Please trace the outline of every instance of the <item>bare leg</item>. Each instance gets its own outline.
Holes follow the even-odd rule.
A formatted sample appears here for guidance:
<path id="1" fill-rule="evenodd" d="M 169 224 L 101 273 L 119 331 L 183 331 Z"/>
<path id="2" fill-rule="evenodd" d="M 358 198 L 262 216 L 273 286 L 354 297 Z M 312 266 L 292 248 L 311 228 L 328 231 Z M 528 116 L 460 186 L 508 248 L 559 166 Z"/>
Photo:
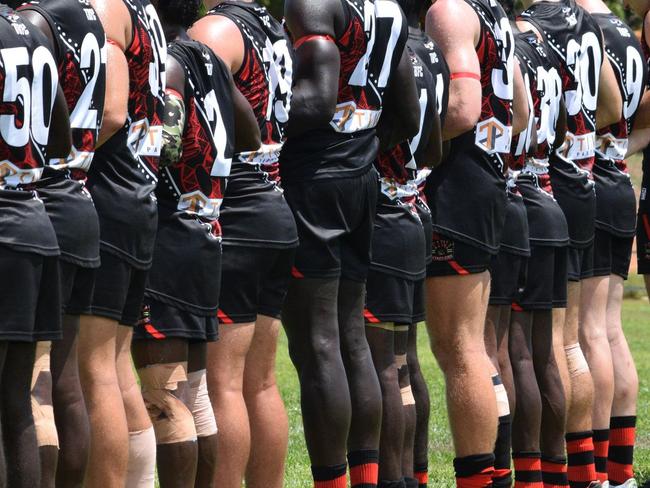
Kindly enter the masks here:
<path id="1" fill-rule="evenodd" d="M 245 475 L 250 452 L 251 437 L 249 416 L 243 393 L 246 358 L 251 346 L 256 326 L 254 323 L 225 325 L 220 328 L 220 337 L 218 341 L 208 344 L 207 367 L 208 388 L 219 431 L 217 436 L 219 456 L 217 462 L 215 481 L 220 488 L 240 488 Z"/>
<path id="2" fill-rule="evenodd" d="M 458 458 L 491 453 L 495 443 L 497 427 L 497 405 L 491 377 L 494 368 L 485 350 L 484 331 L 490 284 L 489 273 L 472 275 L 429 278 L 427 282 L 427 325 L 431 341 L 431 346 L 445 377 L 448 411 L 455 451 Z"/>
<path id="3" fill-rule="evenodd" d="M 60 446 L 56 476 L 56 487 L 61 488 L 81 488 L 85 474 L 90 444 L 90 429 L 87 411 L 83 396 L 79 375 L 78 351 L 79 316 L 63 315 L 63 339 L 53 343 L 51 354 L 51 367 L 53 383 L 53 405 Z"/>
<path id="4" fill-rule="evenodd" d="M 288 445 L 288 417 L 276 381 L 275 373 L 276 353 L 281 320 L 259 315 L 257 319 L 254 336 L 247 356 L 244 377 L 244 396 L 249 416 L 251 435 L 251 449 L 246 474 L 246 486 L 250 488 L 282 488 L 283 484 L 285 463 Z"/>
<path id="5" fill-rule="evenodd" d="M 88 488 L 124 488 L 128 461 L 128 447 L 129 439 L 126 415 L 117 376 L 116 361 L 116 346 L 117 322 L 106 318 L 82 315 L 79 336 L 79 367 L 81 383 L 89 415 L 91 439 L 89 460 L 84 486 Z"/>

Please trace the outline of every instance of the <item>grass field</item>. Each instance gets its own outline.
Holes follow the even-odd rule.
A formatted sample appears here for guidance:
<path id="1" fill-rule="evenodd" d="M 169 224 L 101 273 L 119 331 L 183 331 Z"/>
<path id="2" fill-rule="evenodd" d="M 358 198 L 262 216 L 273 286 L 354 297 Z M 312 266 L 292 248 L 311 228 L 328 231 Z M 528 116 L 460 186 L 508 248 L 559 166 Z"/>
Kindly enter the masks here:
<path id="1" fill-rule="evenodd" d="M 641 382 L 639 408 L 638 444 L 635 459 L 637 473 L 640 480 L 650 479 L 650 304 L 646 298 L 640 299 L 626 299 L 624 311 L 624 325 L 637 365 Z M 434 359 L 429 349 L 425 328 L 422 323 L 419 332 L 419 349 L 422 368 L 430 389 L 432 409 L 431 413 L 429 458 L 430 468 L 430 486 L 438 488 L 454 486 L 451 465 L 453 455 L 451 439 L 448 427 L 445 407 L 443 381 Z M 289 415 L 290 423 L 290 442 L 286 473 L 285 488 L 305 488 L 311 486 L 309 462 L 304 441 L 300 414 L 299 393 L 297 378 L 288 356 L 286 340 L 283 336 L 280 346 L 277 369 L 279 382 Z M 643 283 L 639 276 L 632 276 L 630 281 L 632 286 L 639 286 Z"/>

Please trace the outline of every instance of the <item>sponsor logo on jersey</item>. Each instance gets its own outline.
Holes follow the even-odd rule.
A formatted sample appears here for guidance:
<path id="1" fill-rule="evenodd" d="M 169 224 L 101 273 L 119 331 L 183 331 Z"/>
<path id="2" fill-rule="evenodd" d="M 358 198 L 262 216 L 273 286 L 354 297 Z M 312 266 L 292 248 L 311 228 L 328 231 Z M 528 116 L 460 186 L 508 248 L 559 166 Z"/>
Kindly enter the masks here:
<path id="1" fill-rule="evenodd" d="M 564 144 L 558 151 L 567 159 L 575 161 L 593 157 L 595 153 L 595 133 L 593 132 L 582 135 L 577 135 L 567 132 Z"/>
<path id="2" fill-rule="evenodd" d="M 340 133 L 354 133 L 362 130 L 374 128 L 378 124 L 381 114 L 381 110 L 359 109 L 354 101 L 351 101 L 346 103 L 338 104 L 333 118 L 330 124 L 333 129 Z"/>
<path id="3" fill-rule="evenodd" d="M 8 160 L 0 161 L 0 188 L 11 187 L 17 187 L 20 185 L 30 184 L 39 180 L 43 172 L 43 168 L 32 168 L 22 169 L 16 166 Z"/>
<path id="4" fill-rule="evenodd" d="M 198 190 L 181 196 L 178 203 L 178 210 L 202 216 L 211 219 L 217 219 L 219 216 L 222 199 L 211 199 Z"/>
<path id="5" fill-rule="evenodd" d="M 598 150 L 607 157 L 617 161 L 621 161 L 625 159 L 628 147 L 628 139 L 616 139 L 612 133 L 608 133 L 603 135 L 599 135 L 597 139 Z"/>
<path id="6" fill-rule="evenodd" d="M 475 142 L 477 146 L 489 154 L 500 153 L 509 153 L 512 136 L 512 128 L 503 124 L 496 117 L 492 117 L 477 124 L 476 131 Z"/>

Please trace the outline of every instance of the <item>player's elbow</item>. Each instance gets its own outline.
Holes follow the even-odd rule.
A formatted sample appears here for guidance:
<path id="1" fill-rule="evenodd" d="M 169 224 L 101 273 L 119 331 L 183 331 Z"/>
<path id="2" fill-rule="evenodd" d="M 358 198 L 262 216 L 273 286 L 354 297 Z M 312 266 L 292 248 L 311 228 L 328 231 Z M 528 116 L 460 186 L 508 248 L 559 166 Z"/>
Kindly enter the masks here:
<path id="1" fill-rule="evenodd" d="M 127 111 L 118 109 L 114 110 L 106 109 L 104 113 L 99 139 L 104 141 L 108 139 L 125 125 L 127 116 Z"/>
<path id="2" fill-rule="evenodd" d="M 474 129 L 480 117 L 480 105 L 478 108 L 472 109 L 454 111 L 452 114 L 451 110 L 447 115 L 443 129 L 443 139 L 446 140 L 452 139 L 458 136 Z"/>

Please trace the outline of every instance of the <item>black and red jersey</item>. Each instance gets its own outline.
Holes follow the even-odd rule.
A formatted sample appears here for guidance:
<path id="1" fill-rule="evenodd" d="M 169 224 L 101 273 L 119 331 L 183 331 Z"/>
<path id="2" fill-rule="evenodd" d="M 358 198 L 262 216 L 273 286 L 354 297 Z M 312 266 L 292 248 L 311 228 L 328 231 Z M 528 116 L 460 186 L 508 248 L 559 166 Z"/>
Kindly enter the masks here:
<path id="1" fill-rule="evenodd" d="M 0 188 L 15 188 L 33 183 L 40 179 L 48 159 L 47 149 L 51 119 L 58 83 L 58 75 L 54 58 L 47 47 L 48 41 L 35 27 L 23 20 L 12 10 L 0 4 L 0 13 L 4 35 L 0 40 L 2 44 L 0 51 L 0 90 L 3 94 L 0 113 Z"/>
<path id="2" fill-rule="evenodd" d="M 261 131 L 262 146 L 260 150 L 235 155 L 235 161 L 251 164 L 260 164 L 265 166 L 269 173 L 276 176 L 278 159 L 284 138 L 284 133 L 289 117 L 293 68 L 292 51 L 284 29 L 269 13 L 266 8 L 254 2 L 227 0 L 216 6 L 208 15 L 220 15 L 231 19 L 241 32 L 244 43 L 244 57 L 241 68 L 234 75 L 236 85 L 252 106 Z M 233 168 L 233 176 L 236 176 L 237 168 Z"/>
<path id="3" fill-rule="evenodd" d="M 232 160 L 234 141 L 234 114 L 232 96 L 230 92 L 230 76 L 228 68 L 209 48 L 199 42 L 182 40 L 171 43 L 168 47 L 168 55 L 173 57 L 183 67 L 185 74 L 185 90 L 183 94 L 186 110 L 186 116 L 181 159 L 173 165 L 161 169 L 159 184 L 156 191 L 159 204 L 168 205 L 182 212 L 198 216 L 206 220 L 215 221 L 218 217 Z"/>
<path id="4" fill-rule="evenodd" d="M 244 44 L 244 59 L 241 67 L 233 76 L 236 86 L 251 104 L 261 132 L 262 145 L 258 150 L 234 155 L 226 192 L 220 217 L 224 245 L 250 245 L 268 247 L 293 247 L 298 245 L 294 219 L 279 186 L 279 155 L 284 142 L 284 134 L 289 117 L 293 69 L 292 48 L 282 25 L 270 15 L 266 8 L 254 2 L 227 0 L 214 7 L 208 14 L 222 16 L 231 20 L 240 31 Z"/>
<path id="5" fill-rule="evenodd" d="M 340 54 L 340 68 L 338 94 L 335 113 L 327 128 L 313 130 L 287 141 L 282 154 L 282 178 L 304 177 L 311 178 L 351 176 L 365 172 L 377 155 L 378 144 L 375 133 L 383 108 L 383 97 L 390 78 L 402 56 L 408 35 L 407 22 L 398 4 L 391 0 L 341 0 L 347 20 L 344 32 L 335 41 Z"/>
<path id="6" fill-rule="evenodd" d="M 55 60 L 47 47 L 48 42 L 44 35 L 34 26 L 25 21 L 6 5 L 0 3 L 0 210 L 0 243 L 18 250 L 45 255 L 59 255 L 59 250 L 55 234 L 42 202 L 34 192 L 24 189 L 39 180 L 48 159 L 47 148 L 50 132 L 51 117 L 57 91 L 58 79 Z"/>
<path id="7" fill-rule="evenodd" d="M 521 14 L 521 18 L 535 26 L 544 37 L 558 60 L 563 91 L 567 112 L 567 132 L 565 144 L 557 151 L 557 156 L 567 162 L 571 162 L 590 174 L 594 161 L 597 99 L 601 66 L 603 61 L 603 47 L 600 29 L 595 20 L 573 0 L 561 0 L 557 2 L 543 1 L 535 3 Z"/>
<path id="8" fill-rule="evenodd" d="M 639 106 L 647 80 L 647 67 L 644 62 L 641 44 L 632 30 L 614 14 L 598 13 L 591 16 L 596 20 L 602 31 L 605 41 L 605 52 L 614 70 L 623 102 L 623 111 L 619 122 L 608 127 L 598 130 L 596 149 L 596 158 L 601 159 L 610 159 L 622 172 L 627 170 L 625 159 L 628 143 L 628 137 L 631 132 L 636 112 Z"/>
<path id="9" fill-rule="evenodd" d="M 524 131 L 513 139 L 512 150 L 512 158 L 509 165 L 512 169 L 537 175 L 539 186 L 548 192 L 552 193 L 549 171 L 549 161 L 556 139 L 556 128 L 561 108 L 562 89 L 560 76 L 553 53 L 544 41 L 531 31 L 515 34 L 515 52 L 523 71 L 524 82 L 528 89 L 529 103 L 531 111 L 532 121 Z M 536 130 L 537 146 L 536 152 L 530 152 L 531 130 Z"/>
<path id="10" fill-rule="evenodd" d="M 106 37 L 101 23 L 89 0 L 56 0 L 38 1 L 34 0 L 22 6 L 20 10 L 33 10 L 39 13 L 48 23 L 54 38 L 60 84 L 68 104 L 73 144 L 72 151 L 68 159 L 50 159 L 48 169 L 69 170 L 76 179 L 83 179 L 93 159 L 96 144 L 103 117 L 106 79 Z"/>
<path id="11" fill-rule="evenodd" d="M 162 119 L 164 107 L 166 44 L 161 24 L 154 7 L 146 0 L 123 0 L 131 16 L 132 39 L 124 54 L 128 63 L 129 79 L 129 97 L 125 125 L 96 151 L 94 161 L 88 173 L 88 184 L 100 218 L 102 248 L 127 260 L 135 267 L 148 268 L 151 262 L 156 229 L 156 218 L 157 212 L 154 191 L 157 182 L 158 164 L 162 140 Z"/>

